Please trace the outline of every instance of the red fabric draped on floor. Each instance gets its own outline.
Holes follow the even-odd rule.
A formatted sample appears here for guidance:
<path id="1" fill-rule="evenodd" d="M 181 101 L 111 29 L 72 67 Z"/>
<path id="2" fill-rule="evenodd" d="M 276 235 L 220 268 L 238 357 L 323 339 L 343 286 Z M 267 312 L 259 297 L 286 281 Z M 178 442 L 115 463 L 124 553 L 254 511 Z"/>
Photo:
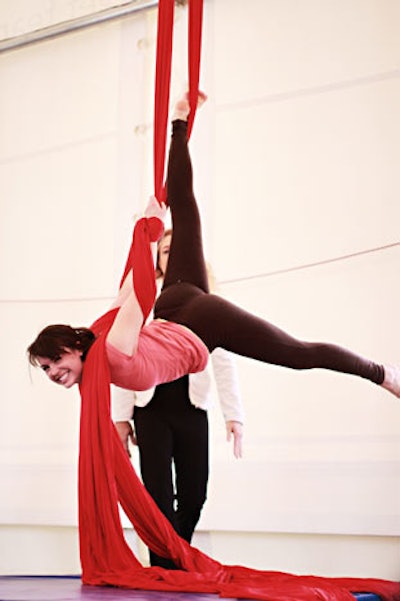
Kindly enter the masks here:
<path id="1" fill-rule="evenodd" d="M 239 566 L 224 566 L 191 546 L 177 535 L 140 482 L 124 449 L 110 417 L 110 377 L 105 348 L 105 338 L 118 310 L 112 310 L 96 321 L 92 328 L 97 338 L 86 358 L 80 390 L 82 399 L 79 468 L 79 521 L 82 579 L 85 584 L 108 585 L 138 589 L 216 593 L 223 597 L 255 599 L 270 601 L 355 601 L 350 592 L 375 592 L 385 601 L 400 601 L 400 584 L 381 580 L 325 578 L 255 570 Z M 163 184 L 171 59 L 173 14 L 173 0 L 159 0 L 159 33 L 158 37 L 155 129 L 155 183 L 156 197 L 161 201 L 165 192 Z M 159 234 L 157 223 L 142 219 L 137 226 L 124 274 L 128 273 L 133 264 L 140 265 L 134 272 L 134 285 L 146 316 L 154 301 L 154 272 L 149 253 L 149 242 Z M 181 570 L 171 571 L 156 567 L 143 568 L 125 541 L 119 515 L 119 502 L 144 543 L 159 555 L 171 558 Z M 202 0 L 190 0 L 189 9 L 190 28 L 189 67 L 191 118 L 192 124 L 197 103 L 200 55 Z"/>
<path id="2" fill-rule="evenodd" d="M 117 312 L 112 311 L 97 322 L 96 331 L 101 332 L 87 355 L 81 388 L 82 404 L 79 468 L 79 514 L 82 579 L 85 584 L 118 586 L 138 589 L 216 593 L 223 597 L 258 599 L 268 601 L 355 601 L 350 592 L 374 592 L 386 601 L 400 600 L 400 584 L 374 579 L 329 579 L 312 576 L 297 576 L 285 573 L 254 570 L 239 566 L 224 566 L 191 546 L 177 535 L 168 521 L 159 510 L 139 480 L 125 451 L 110 417 L 110 379 L 105 347 L 105 335 Z M 156 553 L 170 558 L 182 569 L 171 571 L 156 567 L 143 568 L 126 543 L 119 517 L 118 500 L 142 540 Z"/>

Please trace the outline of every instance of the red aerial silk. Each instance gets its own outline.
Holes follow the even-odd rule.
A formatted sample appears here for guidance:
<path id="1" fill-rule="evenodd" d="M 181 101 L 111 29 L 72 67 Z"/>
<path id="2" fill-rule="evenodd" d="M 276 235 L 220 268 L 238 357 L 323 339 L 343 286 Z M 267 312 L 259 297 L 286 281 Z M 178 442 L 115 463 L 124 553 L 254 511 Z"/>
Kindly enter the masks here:
<path id="1" fill-rule="evenodd" d="M 150 243 L 158 240 L 161 236 L 164 230 L 163 222 L 155 217 L 139 219 L 135 225 L 132 242 L 121 281 L 120 287 L 129 273 L 132 269 L 133 277 L 133 285 L 135 293 L 143 313 L 143 321 L 144 323 L 153 307 L 156 295 L 156 288 L 154 266 Z"/>
<path id="2" fill-rule="evenodd" d="M 87 356 L 80 389 L 82 395 L 79 470 L 79 521 L 82 580 L 87 585 L 110 585 L 137 589 L 207 593 L 217 593 L 222 597 L 257 599 L 268 601 L 355 601 L 352 592 L 368 591 L 376 593 L 385 601 L 400 601 L 400 584 L 378 579 L 347 579 L 298 576 L 285 573 L 254 570 L 239 566 L 224 566 L 191 546 L 177 535 L 167 519 L 162 514 L 139 480 L 110 417 L 110 376 L 105 347 L 105 337 L 118 310 L 112 310 L 93 326 L 98 336 Z M 141 538 L 155 553 L 172 559 L 181 570 L 167 570 L 157 567 L 143 568 L 125 542 L 119 515 L 118 501 Z"/>
<path id="3" fill-rule="evenodd" d="M 154 145 L 153 149 L 154 163 L 154 183 L 155 195 L 159 202 L 167 201 L 164 183 L 167 126 L 168 122 L 168 110 L 169 104 L 172 55 L 173 29 L 174 1 L 170 0 L 160 0 L 158 8 L 158 28 L 156 58 L 155 93 L 154 118 Z M 202 21 L 203 0 L 189 0 L 188 42 L 189 98 L 190 112 L 188 122 L 188 138 L 190 136 L 197 108 L 199 89 L 200 59 L 201 55 Z"/>
<path id="4" fill-rule="evenodd" d="M 166 200 L 166 196 L 164 182 L 164 178 L 166 143 L 170 88 L 172 53 L 173 29 L 174 2 L 170 0 L 160 0 L 158 7 L 158 26 L 156 60 L 155 91 L 154 118 L 154 140 L 153 144 L 154 166 L 154 184 L 155 196 L 160 203 Z"/>
<path id="5" fill-rule="evenodd" d="M 137 589 L 207 593 L 218 593 L 221 597 L 255 599 L 270 601 L 355 601 L 352 592 L 374 592 L 384 601 L 400 601 L 400 584 L 377 579 L 347 579 L 298 576 L 279 572 L 259 571 L 240 566 L 224 566 L 193 547 L 177 535 L 167 519 L 162 514 L 139 480 L 123 447 L 110 416 L 110 375 L 105 346 L 106 336 L 118 311 L 114 308 L 91 325 L 97 339 L 86 356 L 80 391 L 82 399 L 81 412 L 79 470 L 79 519 L 80 551 L 83 583 L 91 585 L 108 585 Z M 158 67 L 165 60 L 166 71 L 157 69 L 166 80 L 157 87 L 156 117 L 157 131 L 162 133 L 157 139 L 155 157 L 157 165 L 156 198 L 162 198 L 168 94 L 165 88 L 169 82 L 171 49 L 173 14 L 173 0 L 159 0 Z M 156 218 L 140 220 L 137 224 L 123 277 L 127 275 L 134 263 L 136 276 L 134 284 L 145 318 L 154 301 L 154 290 L 150 275 L 154 278 L 154 270 L 150 258 L 149 243 L 160 235 L 160 224 Z M 171 558 L 180 570 L 167 570 L 157 567 L 143 568 L 125 541 L 119 514 L 119 503 L 146 545 L 159 555 Z M 189 6 L 192 42 L 189 48 L 191 58 L 190 101 L 194 114 L 197 102 L 200 50 L 202 0 L 191 0 Z"/>
<path id="6" fill-rule="evenodd" d="M 202 27 L 202 18 L 203 0 L 198 1 L 193 1 L 189 2 L 188 54 L 189 58 L 189 63 L 188 67 L 189 73 L 189 96 L 190 112 L 188 122 L 188 136 L 190 136 L 196 112 L 199 92 L 199 84 L 201 49 Z"/>

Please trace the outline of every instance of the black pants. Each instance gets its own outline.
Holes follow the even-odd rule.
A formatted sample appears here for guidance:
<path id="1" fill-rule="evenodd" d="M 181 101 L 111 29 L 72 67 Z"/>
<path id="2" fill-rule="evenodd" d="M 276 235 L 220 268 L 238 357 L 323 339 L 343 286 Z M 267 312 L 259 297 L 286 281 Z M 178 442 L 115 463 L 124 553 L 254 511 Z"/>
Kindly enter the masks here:
<path id="1" fill-rule="evenodd" d="M 211 352 L 215 347 L 222 347 L 231 352 L 264 362 L 296 369 L 322 368 L 360 376 L 378 384 L 382 384 L 384 377 L 384 367 L 340 347 L 326 343 L 305 342 L 294 338 L 275 326 L 243 310 L 222 298 L 208 293 L 207 277 L 203 253 L 200 217 L 193 191 L 191 162 L 187 142 L 187 123 L 174 120 L 169 159 L 167 181 L 167 192 L 172 218 L 173 232 L 167 270 L 162 292 L 155 306 L 155 316 L 187 326 L 201 338 Z"/>
<path id="2" fill-rule="evenodd" d="M 157 386 L 153 397 L 149 404 L 143 408 L 135 406 L 134 415 L 135 430 L 138 442 L 141 473 L 144 484 L 159 508 L 169 520 L 179 535 L 190 543 L 196 525 L 206 498 L 209 468 L 208 449 L 208 417 L 206 411 L 195 408 L 190 402 L 188 392 L 188 375 L 173 382 Z M 175 565 L 171 560 L 160 557 L 150 551 L 150 564 L 174 570 Z"/>

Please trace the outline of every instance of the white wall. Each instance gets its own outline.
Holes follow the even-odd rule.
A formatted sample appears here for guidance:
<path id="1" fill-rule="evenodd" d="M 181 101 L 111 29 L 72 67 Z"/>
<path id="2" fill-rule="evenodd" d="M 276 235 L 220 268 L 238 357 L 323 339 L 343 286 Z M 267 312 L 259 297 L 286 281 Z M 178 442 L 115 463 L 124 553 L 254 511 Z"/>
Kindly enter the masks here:
<path id="1" fill-rule="evenodd" d="M 400 286 L 396 280 L 399 264 L 399 185 L 397 173 L 399 154 L 399 4 L 394 0 L 288 0 L 206 1 L 202 81 L 210 100 L 199 114 L 192 139 L 196 187 L 204 218 L 206 247 L 224 295 L 302 338 L 336 341 L 378 361 L 396 361 L 398 357 Z M 124 19 L 0 55 L 1 114 L 0 175 L 3 193 L 0 208 L 1 343 L 0 474 L 3 484 L 0 505 L 0 536 L 13 558 L 0 567 L 2 573 L 75 571 L 63 553 L 22 559 L 17 531 L 25 527 L 36 536 L 50 537 L 69 553 L 76 526 L 76 470 L 79 405 L 77 392 L 59 390 L 26 366 L 25 349 L 41 327 L 56 320 L 86 326 L 106 308 L 115 290 L 129 241 L 133 215 L 141 210 L 152 190 L 151 129 L 155 31 L 155 12 Z M 296 373 L 239 359 L 240 380 L 246 409 L 245 458 L 234 462 L 217 407 L 211 411 L 211 471 L 209 497 L 199 525 L 198 544 L 222 561 L 290 571 L 399 578 L 400 552 L 400 470 L 399 401 L 367 382 L 328 372 Z M 0 29 L 6 37 L 110 7 L 111 3 L 36 2 L 0 6 Z M 177 12 L 173 96 L 185 83 L 185 10 Z"/>

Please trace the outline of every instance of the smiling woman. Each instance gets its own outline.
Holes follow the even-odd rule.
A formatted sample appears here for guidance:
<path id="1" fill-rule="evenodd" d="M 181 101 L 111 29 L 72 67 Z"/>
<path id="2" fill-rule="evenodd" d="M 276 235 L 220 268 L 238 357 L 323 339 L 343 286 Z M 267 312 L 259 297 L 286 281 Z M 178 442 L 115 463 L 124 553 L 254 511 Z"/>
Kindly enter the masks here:
<path id="1" fill-rule="evenodd" d="M 140 271 L 142 261 L 130 266 L 112 308 L 92 325 L 91 330 L 57 325 L 49 326 L 42 331 L 28 350 L 31 363 L 42 366 L 52 380 L 67 387 L 80 382 L 84 371 L 86 354 L 96 338 L 105 339 L 106 353 L 112 383 L 127 389 L 141 391 L 205 369 L 209 354 L 218 348 L 262 362 L 297 370 L 320 368 L 360 377 L 383 387 L 400 398 L 400 367 L 380 364 L 335 344 L 299 340 L 272 324 L 209 292 L 207 269 L 204 259 L 200 216 L 193 189 L 192 166 L 188 148 L 188 118 L 190 111 L 187 95 L 175 105 L 168 166 L 167 193 L 173 227 L 169 251 L 169 258 L 162 291 L 155 305 L 154 318 L 149 324 L 143 325 L 146 316 L 140 303 L 132 275 Z M 136 223 L 132 249 L 135 245 L 137 231 L 146 233 L 146 246 L 162 237 L 166 207 L 151 198 L 143 218 Z M 154 286 L 154 265 L 151 261 L 147 276 Z M 200 94 L 199 105 L 207 98 Z"/>
<path id="2" fill-rule="evenodd" d="M 34 366 L 41 368 L 52 381 L 65 387 L 69 388 L 81 381 L 84 360 L 89 349 L 95 339 L 93 332 L 87 328 L 81 328 L 75 329 L 68 325 L 58 324 L 60 325 L 51 325 L 45 328 L 28 348 L 28 355 L 30 363 Z"/>
<path id="3" fill-rule="evenodd" d="M 72 351 L 67 350 L 53 361 L 47 358 L 39 358 L 39 365 L 52 381 L 65 387 L 68 388 L 81 381 L 82 369 L 82 352 L 75 350 Z"/>

